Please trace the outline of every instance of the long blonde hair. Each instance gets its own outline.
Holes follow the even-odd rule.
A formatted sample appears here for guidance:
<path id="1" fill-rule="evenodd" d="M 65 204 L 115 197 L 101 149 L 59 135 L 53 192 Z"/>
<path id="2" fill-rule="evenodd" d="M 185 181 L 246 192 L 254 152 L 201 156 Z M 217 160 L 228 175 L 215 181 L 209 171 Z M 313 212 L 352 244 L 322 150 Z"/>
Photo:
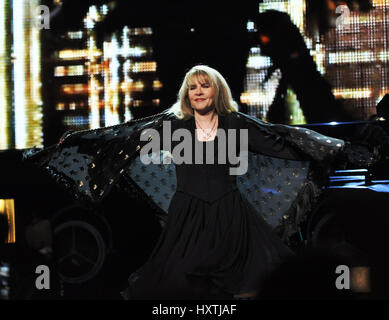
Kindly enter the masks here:
<path id="1" fill-rule="evenodd" d="M 238 111 L 238 104 L 233 100 L 230 88 L 224 78 L 217 70 L 205 65 L 198 65 L 191 68 L 186 74 L 177 96 L 177 101 L 170 107 L 169 111 L 175 114 L 176 117 L 180 119 L 188 119 L 193 116 L 193 110 L 190 103 L 188 95 L 188 89 L 193 78 L 197 78 L 206 81 L 214 88 L 215 92 L 214 104 L 217 114 L 226 114 Z"/>

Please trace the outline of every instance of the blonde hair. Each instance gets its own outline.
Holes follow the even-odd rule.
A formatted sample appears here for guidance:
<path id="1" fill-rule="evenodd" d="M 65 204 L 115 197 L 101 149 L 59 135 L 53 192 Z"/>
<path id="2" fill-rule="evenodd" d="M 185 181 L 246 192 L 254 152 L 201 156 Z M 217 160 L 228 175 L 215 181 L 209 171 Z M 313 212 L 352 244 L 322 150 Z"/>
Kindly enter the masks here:
<path id="1" fill-rule="evenodd" d="M 233 100 L 230 88 L 224 78 L 217 70 L 205 65 L 198 65 L 191 68 L 186 74 L 178 93 L 177 100 L 170 108 L 169 111 L 175 114 L 176 117 L 180 119 L 188 119 L 193 116 L 193 110 L 189 101 L 188 92 L 189 86 L 194 78 L 208 82 L 215 91 L 214 105 L 217 113 L 220 114 L 226 114 L 238 111 L 238 104 Z"/>

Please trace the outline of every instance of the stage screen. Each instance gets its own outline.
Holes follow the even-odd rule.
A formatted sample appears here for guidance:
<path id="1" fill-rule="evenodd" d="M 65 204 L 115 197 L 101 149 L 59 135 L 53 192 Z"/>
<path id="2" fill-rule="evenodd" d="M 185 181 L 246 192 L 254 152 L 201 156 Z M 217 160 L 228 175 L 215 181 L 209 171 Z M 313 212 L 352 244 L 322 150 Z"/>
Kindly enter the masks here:
<path id="1" fill-rule="evenodd" d="M 71 30 L 58 30 L 58 23 L 52 26 L 50 19 L 55 17 L 65 2 L 58 0 L 45 1 L 7 0 L 0 3 L 0 150 L 47 146 L 58 141 L 61 135 L 68 130 L 83 130 L 118 124 L 140 116 L 159 112 L 167 107 L 160 104 L 160 92 L 164 85 L 160 79 L 153 44 L 154 31 L 151 25 L 137 26 L 126 26 L 105 35 L 104 39 L 98 39 L 95 32 L 100 22 L 110 16 L 112 2 L 98 1 L 84 1 L 89 5 L 77 16 L 79 20 L 78 27 Z M 372 8 L 368 13 L 351 12 L 341 28 L 334 27 L 318 40 L 313 40 L 305 36 L 305 0 L 282 1 L 264 0 L 257 4 L 258 13 L 273 9 L 288 13 L 293 21 L 300 30 L 321 74 L 332 85 L 332 93 L 352 115 L 350 120 L 365 120 L 375 114 L 375 106 L 388 91 L 388 42 L 389 0 L 371 0 Z M 279 70 L 275 70 L 268 80 L 264 81 L 266 72 L 272 65 L 271 59 L 262 55 L 259 46 L 252 46 L 249 50 L 244 83 L 239 102 L 244 105 L 248 114 L 267 120 L 267 114 L 282 76 Z M 287 97 L 289 116 L 288 124 L 302 124 L 307 122 L 294 91 L 288 87 Z M 247 19 L 247 33 L 255 32 L 255 24 Z M 140 17 L 148 12 L 137 12 Z"/>

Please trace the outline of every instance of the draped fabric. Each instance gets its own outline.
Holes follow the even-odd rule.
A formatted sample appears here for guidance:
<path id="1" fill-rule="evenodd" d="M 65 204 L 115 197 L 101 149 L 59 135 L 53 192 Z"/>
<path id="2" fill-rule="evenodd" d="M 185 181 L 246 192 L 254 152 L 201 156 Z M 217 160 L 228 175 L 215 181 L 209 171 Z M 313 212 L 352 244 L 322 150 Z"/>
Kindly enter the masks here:
<path id="1" fill-rule="evenodd" d="M 113 126 L 65 134 L 59 143 L 45 149 L 31 148 L 24 153 L 25 160 L 45 168 L 61 185 L 77 199 L 88 205 L 98 205 L 112 190 L 114 186 L 120 187 L 147 200 L 155 209 L 162 222 L 167 221 L 167 210 L 177 186 L 174 163 L 144 165 L 140 158 L 140 150 L 150 140 L 146 129 L 161 130 L 163 121 L 171 121 L 174 128 L 185 127 L 189 120 L 180 120 L 166 110 L 163 113 Z M 308 129 L 267 123 L 239 112 L 233 112 L 224 116 L 228 128 L 248 129 L 249 135 L 248 172 L 236 178 L 237 186 L 241 193 L 253 207 L 283 239 L 287 243 L 289 238 L 297 232 L 300 225 L 320 194 L 322 185 L 326 182 L 327 171 L 335 160 L 340 158 L 347 144 L 342 140 L 325 136 Z M 159 155 L 163 160 L 169 152 L 162 149 Z M 373 159 L 366 157 L 365 164 Z"/>

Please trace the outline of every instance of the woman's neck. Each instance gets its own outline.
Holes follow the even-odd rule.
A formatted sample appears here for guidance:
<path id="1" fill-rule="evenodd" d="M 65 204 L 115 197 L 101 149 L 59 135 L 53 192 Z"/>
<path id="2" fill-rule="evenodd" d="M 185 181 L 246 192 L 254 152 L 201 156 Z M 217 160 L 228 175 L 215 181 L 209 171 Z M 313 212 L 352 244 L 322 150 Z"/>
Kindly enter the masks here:
<path id="1" fill-rule="evenodd" d="M 201 114 L 195 110 L 194 113 L 194 117 L 197 122 L 204 128 L 206 128 L 209 126 L 213 124 L 217 117 L 217 113 L 213 110 L 205 114 Z"/>

